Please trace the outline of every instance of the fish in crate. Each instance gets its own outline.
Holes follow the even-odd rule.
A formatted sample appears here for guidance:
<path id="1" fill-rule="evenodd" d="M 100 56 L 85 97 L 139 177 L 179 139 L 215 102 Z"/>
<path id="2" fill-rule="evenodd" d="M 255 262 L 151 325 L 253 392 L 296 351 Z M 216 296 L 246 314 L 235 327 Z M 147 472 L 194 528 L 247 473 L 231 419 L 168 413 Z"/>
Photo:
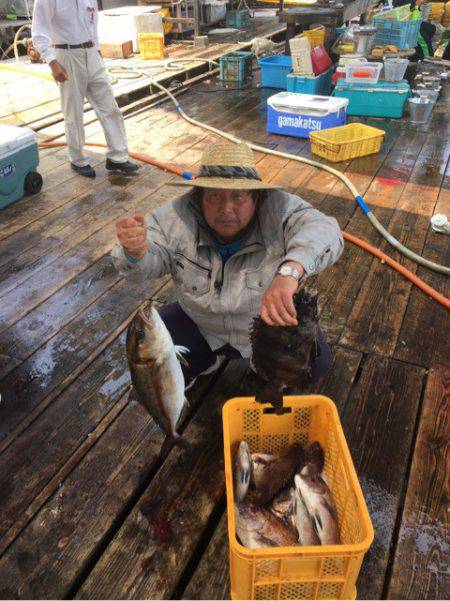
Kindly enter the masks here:
<path id="1" fill-rule="evenodd" d="M 277 454 L 267 453 L 251 453 L 247 441 L 241 440 L 236 457 L 234 475 L 236 535 L 242 545 L 254 549 L 281 546 L 300 546 L 333 545 L 340 544 L 337 514 L 334 503 L 324 472 L 324 453 L 319 443 L 315 442 L 305 445 L 294 443 Z"/>

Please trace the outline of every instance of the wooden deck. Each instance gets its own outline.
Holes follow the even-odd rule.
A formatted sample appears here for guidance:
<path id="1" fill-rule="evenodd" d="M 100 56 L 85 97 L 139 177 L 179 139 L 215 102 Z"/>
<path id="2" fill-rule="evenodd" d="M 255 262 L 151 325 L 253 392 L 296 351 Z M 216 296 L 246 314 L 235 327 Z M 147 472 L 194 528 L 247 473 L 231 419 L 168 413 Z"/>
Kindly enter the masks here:
<path id="1" fill-rule="evenodd" d="M 249 48 L 254 37 L 278 38 L 287 28 L 275 15 L 275 10 L 260 10 L 258 14 L 266 16 L 256 16 L 247 29 L 234 33 L 228 33 L 224 35 L 210 35 L 208 47 L 194 47 L 190 44 L 174 41 L 166 47 L 167 57 L 163 60 L 142 60 L 139 53 L 128 59 L 105 59 L 107 68 L 120 65 L 137 69 L 146 74 L 153 76 L 155 80 L 167 86 L 174 79 L 182 83 L 197 74 L 206 73 L 213 67 L 195 60 L 200 58 L 216 61 L 225 54 L 236 51 L 241 51 Z M 51 78 L 48 66 L 44 64 L 31 64 L 27 61 L 19 64 L 12 59 L 0 63 L 10 68 L 21 69 L 24 73 L 0 69 L 0 80 L 2 88 L 2 94 L 0 98 L 0 121 L 13 125 L 27 125 L 38 131 L 44 130 L 48 139 L 52 139 L 63 133 L 63 129 L 58 87 Z M 112 86 L 116 98 L 121 106 L 130 104 L 131 99 L 148 97 L 149 90 L 157 92 L 156 88 L 151 86 L 151 80 L 145 76 L 136 79 L 128 78 L 124 75 Z M 95 116 L 88 103 L 85 104 L 85 124 L 95 121 Z M 165 65 L 171 61 L 180 59 L 187 60 L 180 65 L 180 70 L 166 69 Z M 30 88 L 34 92 L 30 96 Z"/>
<path id="2" fill-rule="evenodd" d="M 246 362 L 229 363 L 221 373 L 200 382 L 192 397 L 194 407 L 184 427 L 185 436 L 195 444 L 195 453 L 183 455 L 175 448 L 164 461 L 158 457 L 163 436 L 142 408 L 128 399 L 129 378 L 124 351 L 124 332 L 134 310 L 151 294 L 163 302 L 173 297 L 169 280 L 160 280 L 138 287 L 116 275 L 107 254 L 114 242 L 114 224 L 117 217 L 138 212 L 148 213 L 180 192 L 169 184 L 175 177 L 145 165 L 136 179 L 106 174 L 102 153 L 90 153 L 98 174 L 95 182 L 75 176 L 69 167 L 65 149 L 41 151 L 41 167 L 46 187 L 37 197 L 25 199 L 0 212 L 0 598 L 142 598 L 229 599 L 226 521 L 220 408 L 225 399 L 245 393 Z M 341 260 L 319 278 L 321 324 L 334 349 L 334 368 L 318 389 L 336 402 L 376 530 L 376 539 L 365 560 L 358 583 L 358 599 L 448 599 L 446 522 L 448 518 L 447 446 L 449 437 L 449 329 L 447 312 L 392 269 L 348 242 Z M 406 245 L 434 261 L 448 264 L 448 237 L 431 232 L 428 219 L 435 211 L 449 214 L 450 188 L 449 91 L 447 87 L 427 127 L 413 127 L 403 120 L 370 120 L 388 133 L 380 154 L 337 165 L 351 178 L 383 224 Z M 278 158 L 258 155 L 258 167 L 265 179 L 281 183 L 339 221 L 342 228 L 385 250 L 438 290 L 448 295 L 448 280 L 399 256 L 379 237 L 340 182 L 323 172 Z M 310 156 L 308 141 L 265 134 L 265 99 L 270 92 L 257 89 L 215 93 L 216 82 L 197 84 L 181 100 L 187 113 L 250 140 L 303 156 Z M 131 148 L 194 171 L 210 135 L 181 121 L 169 103 L 128 115 L 126 122 Z M 102 140 L 97 121 L 86 127 L 90 140 Z"/>

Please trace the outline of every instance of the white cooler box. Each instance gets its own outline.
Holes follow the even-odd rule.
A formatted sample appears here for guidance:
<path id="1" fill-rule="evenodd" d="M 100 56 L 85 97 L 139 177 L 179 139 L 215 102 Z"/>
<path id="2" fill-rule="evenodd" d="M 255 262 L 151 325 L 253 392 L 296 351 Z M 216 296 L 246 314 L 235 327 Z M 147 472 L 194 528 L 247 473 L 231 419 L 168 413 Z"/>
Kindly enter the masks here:
<path id="1" fill-rule="evenodd" d="M 311 131 L 318 131 L 346 124 L 348 100 L 344 98 L 338 98 L 288 92 L 281 92 L 269 98 L 267 102 L 267 132 L 304 138 L 308 138 Z"/>
<path id="2" fill-rule="evenodd" d="M 0 209 L 22 198 L 26 194 L 36 194 L 41 190 L 43 181 L 41 175 L 36 171 L 39 161 L 38 149 L 34 133 L 30 128 L 0 125 Z"/>
<path id="3" fill-rule="evenodd" d="M 132 39 L 133 47 L 133 52 L 139 52 L 138 33 L 159 33 L 164 34 L 162 16 L 160 10 L 162 5 L 153 5 L 151 6 L 127 6 L 115 9 L 105 10 L 99 12 L 98 28 L 99 44 L 121 44 Z"/>

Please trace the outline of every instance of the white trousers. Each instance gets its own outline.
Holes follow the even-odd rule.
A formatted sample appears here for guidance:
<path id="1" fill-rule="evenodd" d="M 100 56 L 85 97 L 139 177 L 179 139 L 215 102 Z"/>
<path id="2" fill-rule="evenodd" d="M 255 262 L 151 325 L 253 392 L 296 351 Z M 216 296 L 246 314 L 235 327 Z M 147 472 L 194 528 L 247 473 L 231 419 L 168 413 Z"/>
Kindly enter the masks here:
<path id="1" fill-rule="evenodd" d="M 88 165 L 89 161 L 83 150 L 85 139 L 83 120 L 83 106 L 86 97 L 94 110 L 103 128 L 108 148 L 105 156 L 115 162 L 122 163 L 128 160 L 128 152 L 126 134 L 123 118 L 113 94 L 102 59 L 95 48 L 87 49 L 56 49 L 56 58 L 68 72 L 68 79 L 60 85 L 60 91 L 62 110 L 64 116 L 66 137 L 68 145 L 70 159 L 72 163 L 78 166 Z"/>

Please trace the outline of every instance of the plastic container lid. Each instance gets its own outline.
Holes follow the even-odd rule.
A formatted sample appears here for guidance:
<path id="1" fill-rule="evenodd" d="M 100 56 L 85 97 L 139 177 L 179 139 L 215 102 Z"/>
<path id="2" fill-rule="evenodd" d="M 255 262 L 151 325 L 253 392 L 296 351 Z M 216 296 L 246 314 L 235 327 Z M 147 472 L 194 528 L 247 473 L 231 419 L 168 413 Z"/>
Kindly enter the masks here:
<path id="1" fill-rule="evenodd" d="M 29 127 L 20 127 L 8 125 L 0 125 L 0 159 L 8 155 L 34 143 L 35 143 L 35 134 Z"/>
<path id="2" fill-rule="evenodd" d="M 345 98 L 341 98 L 304 94 L 289 92 L 281 92 L 269 98 L 267 102 L 273 109 L 289 113 L 315 115 L 320 116 L 324 116 L 332 112 L 336 112 L 347 107 L 349 100 Z"/>

